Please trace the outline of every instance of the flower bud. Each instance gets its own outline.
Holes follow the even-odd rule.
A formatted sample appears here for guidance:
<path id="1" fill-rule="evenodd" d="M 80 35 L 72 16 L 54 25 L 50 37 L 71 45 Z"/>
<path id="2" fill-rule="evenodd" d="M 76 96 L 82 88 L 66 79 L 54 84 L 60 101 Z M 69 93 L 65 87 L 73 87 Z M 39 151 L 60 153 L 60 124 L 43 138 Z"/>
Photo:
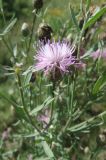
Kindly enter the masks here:
<path id="1" fill-rule="evenodd" d="M 84 19 L 81 19 L 79 22 L 79 28 L 82 29 L 84 24 Z M 84 37 L 85 37 L 89 30 L 89 28 L 88 28 L 86 29 L 85 29 L 84 33 Z"/>
<path id="2" fill-rule="evenodd" d="M 34 83 L 36 79 L 36 75 L 35 72 L 33 72 L 30 80 L 31 83 Z"/>
<path id="3" fill-rule="evenodd" d="M 101 142 L 105 142 L 106 138 L 105 135 L 101 134 L 100 133 L 99 137 L 101 141 Z"/>
<path id="4" fill-rule="evenodd" d="M 21 71 L 23 64 L 21 63 L 16 63 L 15 67 L 14 68 L 15 73 L 18 75 Z"/>
<path id="5" fill-rule="evenodd" d="M 47 24 L 43 23 L 42 22 L 39 26 L 37 33 L 38 35 L 39 40 L 43 41 L 41 40 L 45 41 L 44 42 L 51 39 L 51 34 L 53 31 L 51 27 Z"/>
<path id="6" fill-rule="evenodd" d="M 90 151 L 88 146 L 87 145 L 84 149 L 84 153 L 86 154 L 90 153 L 88 152 Z"/>
<path id="7" fill-rule="evenodd" d="M 100 147 L 100 145 L 105 145 L 106 143 L 106 136 L 103 134 L 99 134 L 99 136 L 97 138 L 97 143 Z"/>
<path id="8" fill-rule="evenodd" d="M 43 7 L 43 0 L 33 0 L 33 3 L 34 9 L 39 10 Z"/>
<path id="9" fill-rule="evenodd" d="M 27 23 L 23 23 L 22 28 L 21 26 L 21 31 L 23 36 L 26 37 L 30 34 L 29 25 Z"/>

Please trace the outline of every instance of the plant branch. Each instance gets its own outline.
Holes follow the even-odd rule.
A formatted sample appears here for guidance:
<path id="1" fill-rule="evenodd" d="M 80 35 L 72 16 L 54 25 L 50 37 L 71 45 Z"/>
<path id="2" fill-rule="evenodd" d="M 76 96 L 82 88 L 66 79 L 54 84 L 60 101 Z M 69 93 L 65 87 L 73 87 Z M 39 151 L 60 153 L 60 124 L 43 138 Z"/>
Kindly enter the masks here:
<path id="1" fill-rule="evenodd" d="M 20 76 L 21 75 L 17 74 L 17 77 L 19 89 L 22 103 L 24 110 L 29 120 L 34 128 L 40 133 L 42 132 L 39 130 L 39 129 L 32 120 L 31 116 L 29 114 L 28 110 L 27 110 L 24 98 L 24 95 L 22 86 Z"/>

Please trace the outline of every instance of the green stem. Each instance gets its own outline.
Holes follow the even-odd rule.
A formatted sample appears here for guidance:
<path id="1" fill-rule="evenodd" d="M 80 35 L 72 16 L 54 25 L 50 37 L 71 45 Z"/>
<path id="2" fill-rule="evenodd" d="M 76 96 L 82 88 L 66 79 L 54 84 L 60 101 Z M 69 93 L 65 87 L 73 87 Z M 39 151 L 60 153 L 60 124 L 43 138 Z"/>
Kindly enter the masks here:
<path id="1" fill-rule="evenodd" d="M 60 133 L 59 136 L 61 136 L 62 134 L 64 134 L 68 126 L 68 127 L 72 120 L 72 115 L 73 115 L 74 107 L 73 107 L 73 101 L 74 101 L 74 92 L 75 92 L 75 79 L 74 78 L 72 84 L 71 85 L 72 85 L 72 88 L 71 88 L 71 95 L 69 90 L 69 95 L 68 95 L 70 98 L 69 98 L 69 110 L 71 111 L 69 112 L 69 117 L 65 125 L 62 129 Z M 70 86 L 69 87 L 70 87 Z M 70 96 L 71 96 L 71 97 Z"/>
<path id="2" fill-rule="evenodd" d="M 28 110 L 27 110 L 24 98 L 24 95 L 22 86 L 20 76 L 21 75 L 17 74 L 17 78 L 19 87 L 20 95 L 21 95 L 21 99 L 24 110 L 30 122 L 35 129 L 40 133 L 41 133 L 41 132 L 37 126 L 33 123 L 32 119 L 29 114 Z"/>
<path id="3" fill-rule="evenodd" d="M 80 59 L 80 48 L 82 39 L 84 32 L 85 29 L 84 28 L 85 25 L 87 20 L 87 17 L 85 17 L 84 23 L 81 31 L 79 35 L 77 36 L 79 37 L 78 42 L 78 47 L 77 58 Z"/>
<path id="4" fill-rule="evenodd" d="M 6 23 L 6 21 L 3 8 L 3 1 L 1 1 L 1 11 L 4 23 L 5 25 Z"/>
<path id="5" fill-rule="evenodd" d="M 33 23 L 31 31 L 30 40 L 29 38 L 29 43 L 27 51 L 27 58 L 29 53 L 32 40 L 34 28 L 36 20 L 36 18 L 37 10 L 36 13 L 34 13 Z"/>
<path id="6" fill-rule="evenodd" d="M 67 95 L 69 98 L 70 90 L 70 76 L 68 76 L 68 80 L 67 91 Z M 70 111 L 70 103 L 69 102 L 70 100 L 68 98 L 67 106 L 68 110 L 68 114 Z"/>
<path id="7" fill-rule="evenodd" d="M 72 116 L 73 112 L 73 108 L 74 110 L 73 103 L 74 97 L 75 85 L 75 81 L 74 79 L 72 83 L 71 93 L 71 97 L 70 101 L 71 99 L 70 106 L 70 113 Z"/>
<path id="8" fill-rule="evenodd" d="M 54 100 L 53 100 L 52 104 L 51 109 L 50 122 L 49 123 L 44 130 L 47 130 L 51 124 L 52 122 L 53 115 L 54 107 Z M 55 81 L 53 81 L 52 90 L 52 96 L 54 99 L 54 94 L 55 86 Z"/>
<path id="9" fill-rule="evenodd" d="M 80 35 L 79 36 L 78 45 L 78 49 L 77 58 L 80 59 L 80 49 L 82 38 L 84 29 L 82 29 Z"/>
<path id="10" fill-rule="evenodd" d="M 51 114 L 50 121 L 51 123 L 53 115 L 54 105 L 54 99 L 52 103 Z M 52 95 L 53 99 L 54 98 L 54 94 L 55 86 L 55 81 L 53 81 L 53 82 Z"/>
<path id="11" fill-rule="evenodd" d="M 32 102 L 31 104 L 32 100 L 32 85 L 31 87 L 32 83 L 29 88 L 30 92 L 30 111 L 32 108 Z"/>

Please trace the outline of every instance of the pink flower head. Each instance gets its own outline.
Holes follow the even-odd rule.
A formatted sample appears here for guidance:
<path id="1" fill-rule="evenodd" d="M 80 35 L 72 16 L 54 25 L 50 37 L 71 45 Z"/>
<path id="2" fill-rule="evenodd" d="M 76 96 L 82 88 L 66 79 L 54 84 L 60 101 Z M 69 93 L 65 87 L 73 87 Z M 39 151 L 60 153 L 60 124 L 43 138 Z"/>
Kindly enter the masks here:
<path id="1" fill-rule="evenodd" d="M 106 48 L 105 48 L 101 50 L 99 49 L 92 53 L 91 56 L 94 58 L 92 59 L 96 59 L 100 57 L 101 58 L 106 59 Z"/>
<path id="2" fill-rule="evenodd" d="M 73 53 L 75 50 L 75 46 L 70 46 L 70 44 L 66 42 L 62 41 L 64 42 L 52 42 L 52 44 L 49 40 L 45 45 L 43 43 L 41 46 L 38 51 L 36 57 L 35 55 L 35 60 L 37 60 L 37 62 L 35 66 L 35 70 L 37 71 L 42 70 L 47 74 L 51 72 L 56 72 L 54 71 L 59 70 L 61 74 L 62 73 L 69 72 L 69 68 L 70 66 L 75 64 L 76 63 L 76 59 L 73 55 Z"/>

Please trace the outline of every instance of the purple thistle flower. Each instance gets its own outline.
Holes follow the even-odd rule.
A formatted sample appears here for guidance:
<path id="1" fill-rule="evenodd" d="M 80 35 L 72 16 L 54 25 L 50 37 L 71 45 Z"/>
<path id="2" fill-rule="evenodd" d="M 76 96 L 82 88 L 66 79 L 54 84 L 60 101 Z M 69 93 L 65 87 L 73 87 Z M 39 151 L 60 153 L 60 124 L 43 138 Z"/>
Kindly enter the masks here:
<path id="1" fill-rule="evenodd" d="M 70 46 L 70 44 L 66 42 L 62 41 L 64 42 L 52 42 L 52 44 L 49 40 L 45 45 L 43 43 L 41 46 L 38 51 L 36 57 L 35 55 L 35 60 L 37 60 L 37 62 L 35 66 L 35 70 L 37 71 L 42 70 L 47 74 L 51 72 L 56 73 L 54 72 L 58 70 L 61 74 L 64 73 L 69 72 L 69 67 L 76 64 L 77 63 L 78 65 L 78 62 L 73 54 L 75 50 L 75 46 Z"/>

